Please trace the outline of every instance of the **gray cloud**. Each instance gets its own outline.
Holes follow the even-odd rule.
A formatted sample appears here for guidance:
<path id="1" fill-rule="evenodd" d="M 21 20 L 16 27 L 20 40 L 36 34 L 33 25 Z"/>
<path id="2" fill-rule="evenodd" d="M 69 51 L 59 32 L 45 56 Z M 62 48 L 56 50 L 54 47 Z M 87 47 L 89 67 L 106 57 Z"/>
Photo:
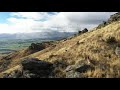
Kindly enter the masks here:
<path id="1" fill-rule="evenodd" d="M 67 14 L 63 13 L 65 14 L 69 21 L 74 23 L 79 24 L 83 27 L 89 25 L 87 26 L 92 25 L 96 25 L 101 23 L 102 22 L 107 20 L 110 16 L 111 15 L 115 13 L 116 12 L 77 12 L 73 13 L 72 12 L 68 13 L 65 13 Z"/>
<path id="2" fill-rule="evenodd" d="M 30 32 L 52 32 L 56 31 L 61 32 L 72 32 L 86 28 L 90 29 L 96 26 L 102 22 L 107 20 L 110 16 L 111 15 L 115 13 L 116 12 L 60 12 L 58 13 L 54 12 L 50 14 L 46 12 L 17 12 L 19 13 L 15 12 L 17 13 L 13 13 L 10 15 L 12 16 L 7 19 L 10 24 L 2 23 L 0 25 L 0 33 L 15 33 L 19 32 L 23 33 Z M 19 18 L 15 17 L 18 16 Z"/>

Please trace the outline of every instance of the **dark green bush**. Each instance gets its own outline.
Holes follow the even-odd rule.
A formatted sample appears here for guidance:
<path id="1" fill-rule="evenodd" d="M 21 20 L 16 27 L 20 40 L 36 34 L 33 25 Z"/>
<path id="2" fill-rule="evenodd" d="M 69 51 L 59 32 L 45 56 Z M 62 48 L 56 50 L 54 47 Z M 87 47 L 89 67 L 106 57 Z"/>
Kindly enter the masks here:
<path id="1" fill-rule="evenodd" d="M 110 44 L 117 43 L 117 41 L 115 37 L 111 37 L 111 36 L 107 38 L 106 41 L 109 45 Z"/>

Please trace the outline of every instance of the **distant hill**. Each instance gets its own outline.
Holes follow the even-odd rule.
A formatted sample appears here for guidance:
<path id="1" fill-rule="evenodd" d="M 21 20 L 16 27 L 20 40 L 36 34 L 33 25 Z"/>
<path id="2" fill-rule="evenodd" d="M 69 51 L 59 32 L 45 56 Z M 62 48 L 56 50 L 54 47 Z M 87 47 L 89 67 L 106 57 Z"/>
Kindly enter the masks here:
<path id="1" fill-rule="evenodd" d="M 65 38 L 70 36 L 76 33 L 77 32 L 58 32 L 52 31 L 54 32 L 40 32 L 26 33 L 22 33 L 8 34 L 0 34 L 0 38 L 3 39 L 33 39 L 37 38 L 46 39 L 54 39 Z"/>

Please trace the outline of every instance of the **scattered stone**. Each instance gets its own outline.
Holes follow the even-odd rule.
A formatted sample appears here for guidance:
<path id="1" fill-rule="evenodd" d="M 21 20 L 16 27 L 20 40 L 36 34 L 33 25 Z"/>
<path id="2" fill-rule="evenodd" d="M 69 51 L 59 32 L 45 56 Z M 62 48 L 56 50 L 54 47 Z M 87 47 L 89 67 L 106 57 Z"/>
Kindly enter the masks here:
<path id="1" fill-rule="evenodd" d="M 87 63 L 87 60 L 81 60 L 76 63 L 74 64 L 76 65 L 72 65 L 68 66 L 65 70 L 67 79 L 68 78 L 82 78 L 82 76 L 83 78 L 82 73 L 84 73 L 89 70 L 94 70 L 94 67 Z"/>
<path id="2" fill-rule="evenodd" d="M 67 72 L 71 71 L 75 69 L 75 66 L 73 65 L 68 66 L 65 70 L 65 72 Z"/>
<path id="3" fill-rule="evenodd" d="M 78 72 L 72 71 L 70 71 L 66 73 L 66 78 L 81 78 L 81 74 Z"/>
<path id="4" fill-rule="evenodd" d="M 116 55 L 119 56 L 120 56 L 120 47 L 116 47 L 115 52 Z"/>

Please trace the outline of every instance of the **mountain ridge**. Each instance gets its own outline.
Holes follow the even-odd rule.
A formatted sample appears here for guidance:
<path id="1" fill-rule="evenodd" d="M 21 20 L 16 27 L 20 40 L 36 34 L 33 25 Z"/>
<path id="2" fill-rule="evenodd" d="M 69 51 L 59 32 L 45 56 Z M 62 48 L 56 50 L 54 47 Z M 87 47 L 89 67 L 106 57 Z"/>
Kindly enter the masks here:
<path id="1" fill-rule="evenodd" d="M 47 39 L 51 38 L 49 39 L 58 38 L 65 38 L 72 35 L 76 33 L 77 32 L 60 32 L 54 31 L 52 32 L 40 32 L 26 33 L 22 33 L 8 34 L 9 33 L 0 34 L 0 38 L 3 39 L 32 39 L 39 38 L 43 39 Z"/>

